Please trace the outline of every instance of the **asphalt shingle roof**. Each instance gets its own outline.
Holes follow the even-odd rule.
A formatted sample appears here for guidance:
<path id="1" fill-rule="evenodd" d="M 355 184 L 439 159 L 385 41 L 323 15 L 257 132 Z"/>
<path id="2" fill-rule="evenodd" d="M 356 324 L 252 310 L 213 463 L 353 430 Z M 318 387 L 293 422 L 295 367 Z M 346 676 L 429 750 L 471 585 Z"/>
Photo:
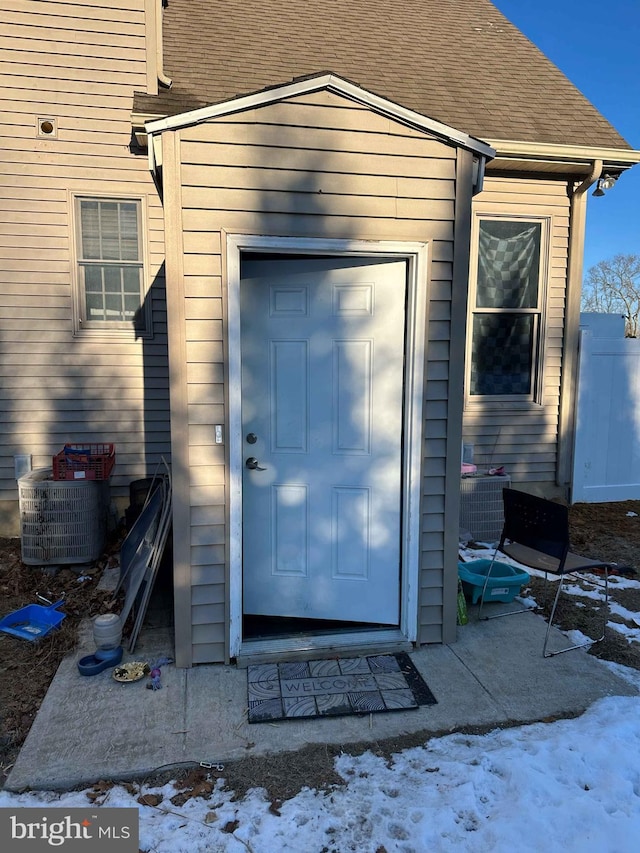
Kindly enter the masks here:
<path id="1" fill-rule="evenodd" d="M 500 139 L 629 149 L 628 143 L 549 59 L 487 0 L 306 0 L 170 0 L 164 12 L 164 70 L 174 85 L 157 96 L 136 95 L 135 111 L 159 115 L 174 115 L 324 72 L 332 72 L 380 96 L 481 139 Z"/>

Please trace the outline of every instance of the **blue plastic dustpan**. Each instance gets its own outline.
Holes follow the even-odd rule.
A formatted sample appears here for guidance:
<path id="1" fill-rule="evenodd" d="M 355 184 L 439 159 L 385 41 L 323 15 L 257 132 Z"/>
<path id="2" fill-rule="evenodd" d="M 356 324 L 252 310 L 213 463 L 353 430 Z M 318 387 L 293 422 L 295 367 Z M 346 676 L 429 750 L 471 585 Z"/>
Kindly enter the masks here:
<path id="1" fill-rule="evenodd" d="M 14 636 L 32 641 L 38 640 L 60 624 L 66 615 L 57 610 L 64 602 L 64 598 L 47 607 L 34 604 L 28 605 L 3 617 L 0 621 L 0 631 Z"/>

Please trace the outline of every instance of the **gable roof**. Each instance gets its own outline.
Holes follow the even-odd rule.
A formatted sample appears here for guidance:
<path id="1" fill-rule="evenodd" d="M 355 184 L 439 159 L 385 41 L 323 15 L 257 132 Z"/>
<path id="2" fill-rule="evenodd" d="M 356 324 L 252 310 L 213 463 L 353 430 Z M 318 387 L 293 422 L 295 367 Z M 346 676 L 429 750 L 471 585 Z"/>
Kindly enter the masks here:
<path id="1" fill-rule="evenodd" d="M 398 121 L 427 132 L 468 149 L 484 158 L 492 159 L 495 155 L 494 149 L 484 142 L 428 117 L 402 107 L 386 99 L 371 93 L 333 74 L 322 74 L 292 83 L 270 88 L 260 92 L 202 108 L 147 122 L 146 131 L 151 134 L 184 127 L 237 112 L 267 105 L 274 102 L 321 90 L 325 90 L 341 95 L 350 100 L 367 106 L 379 113 Z"/>
<path id="2" fill-rule="evenodd" d="M 134 113 L 168 117 L 330 71 L 366 90 L 476 138 L 629 149 L 629 144 L 546 56 L 487 0 L 376 0 L 263 0 L 170 0 L 163 14 L 164 71 L 174 83 L 157 96 L 135 95 Z"/>

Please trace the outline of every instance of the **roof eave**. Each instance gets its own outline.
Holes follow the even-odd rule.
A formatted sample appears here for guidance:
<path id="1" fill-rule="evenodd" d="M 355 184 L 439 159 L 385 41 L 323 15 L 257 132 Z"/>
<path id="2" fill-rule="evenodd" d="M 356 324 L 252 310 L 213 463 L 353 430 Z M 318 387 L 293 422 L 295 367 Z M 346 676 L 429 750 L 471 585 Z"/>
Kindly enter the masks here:
<path id="1" fill-rule="evenodd" d="M 562 144 L 496 139 L 492 139 L 488 142 L 496 150 L 496 155 L 491 164 L 491 170 L 526 171 L 534 171 L 541 165 L 545 165 L 545 171 L 549 171 L 555 166 L 562 172 L 580 175 L 588 173 L 594 161 L 601 160 L 603 164 L 603 169 L 620 173 L 640 162 L 640 151 L 629 148 L 619 148 Z"/>
<path id="2" fill-rule="evenodd" d="M 142 149 L 146 149 L 148 144 L 147 136 L 146 123 L 160 120 L 165 117 L 161 114 L 142 113 L 133 111 L 131 115 L 132 132 L 136 140 L 136 144 Z"/>
<path id="3" fill-rule="evenodd" d="M 471 151 L 488 161 L 495 156 L 495 151 L 490 145 L 456 129 L 372 93 L 334 74 L 323 74 L 236 98 L 203 108 L 145 123 L 146 133 L 156 134 L 193 125 L 222 116 L 232 114 L 323 89 L 334 92 L 420 130 L 426 131 Z"/>

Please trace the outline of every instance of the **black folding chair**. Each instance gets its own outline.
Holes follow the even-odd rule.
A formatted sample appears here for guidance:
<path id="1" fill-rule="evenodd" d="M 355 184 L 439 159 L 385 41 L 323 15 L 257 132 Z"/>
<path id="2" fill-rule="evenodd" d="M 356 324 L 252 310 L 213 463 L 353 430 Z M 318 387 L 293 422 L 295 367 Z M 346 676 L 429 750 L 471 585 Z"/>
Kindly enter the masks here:
<path id="1" fill-rule="evenodd" d="M 516 610 L 482 618 L 482 606 L 492 567 L 498 553 L 503 553 L 524 566 L 544 572 L 546 581 L 549 573 L 560 576 L 558 586 L 549 619 L 543 649 L 543 657 L 548 657 L 603 641 L 609 613 L 608 600 L 608 574 L 614 563 L 587 559 L 570 551 L 568 508 L 561 504 L 510 488 L 503 488 L 504 524 L 499 544 L 496 549 L 483 586 L 479 618 L 489 619 L 529 612 L 530 608 Z M 602 634 L 599 638 L 555 651 L 548 651 L 549 637 L 565 576 L 591 572 L 601 568 L 604 572 L 605 595 Z"/>

